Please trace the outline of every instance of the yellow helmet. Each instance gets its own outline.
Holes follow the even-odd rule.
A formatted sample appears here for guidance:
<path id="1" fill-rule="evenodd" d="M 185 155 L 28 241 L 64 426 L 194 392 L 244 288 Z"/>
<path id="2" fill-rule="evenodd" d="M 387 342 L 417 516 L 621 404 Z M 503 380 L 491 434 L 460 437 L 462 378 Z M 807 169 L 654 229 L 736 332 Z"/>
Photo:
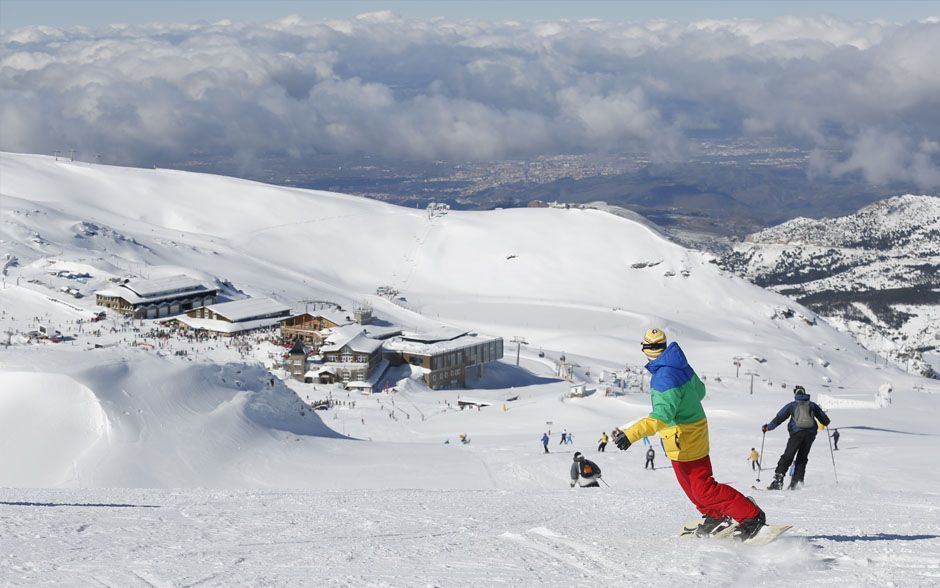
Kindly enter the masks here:
<path id="1" fill-rule="evenodd" d="M 667 347 L 667 339 L 665 334 L 661 329 L 655 328 L 651 328 L 646 331 L 642 344 L 643 353 L 651 360 L 658 358 Z"/>

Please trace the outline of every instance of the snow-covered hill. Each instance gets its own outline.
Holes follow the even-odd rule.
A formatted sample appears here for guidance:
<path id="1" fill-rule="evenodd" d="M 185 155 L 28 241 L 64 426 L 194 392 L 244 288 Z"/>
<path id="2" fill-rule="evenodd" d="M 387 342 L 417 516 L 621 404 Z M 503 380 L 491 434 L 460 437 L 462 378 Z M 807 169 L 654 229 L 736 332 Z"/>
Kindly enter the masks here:
<path id="1" fill-rule="evenodd" d="M 854 585 L 891 580 L 913 585 L 929 582 L 940 563 L 935 475 L 922 467 L 937 444 L 933 432 L 940 401 L 934 383 L 879 364 L 871 353 L 797 303 L 716 268 L 705 255 L 676 246 L 642 224 L 597 210 L 526 209 L 429 214 L 344 195 L 292 189 L 184 172 L 98 166 L 31 155 L 0 155 L 0 329 L 9 345 L 0 346 L 0 482 L 0 517 L 12 522 L 0 536 L 0 579 L 11 584 L 52 583 L 262 585 L 318 582 L 339 585 L 593 585 L 602 580 L 661 578 L 669 582 L 792 584 L 793 575 Z M 153 338 L 151 321 L 79 323 L 95 310 L 92 293 L 116 277 L 182 273 L 218 284 L 228 295 L 267 295 L 302 309 L 302 300 L 330 299 L 347 307 L 367 298 L 382 319 L 415 329 L 447 323 L 528 341 L 518 368 L 510 358 L 490 367 L 473 390 L 429 391 L 402 371 L 397 393 L 366 396 L 281 379 L 275 364 L 283 350 L 252 336 L 240 342 Z M 662 325 L 684 348 L 705 381 L 713 461 L 718 478 L 746 490 L 755 480 L 744 458 L 761 441 L 760 428 L 801 383 L 826 406 L 843 433 L 837 486 L 823 436 L 816 444 L 804 493 L 756 495 L 772 521 L 796 524 L 791 538 L 758 551 L 677 541 L 671 531 L 694 514 L 659 455 L 657 471 L 642 472 L 643 451 L 594 453 L 599 432 L 646 414 L 650 398 L 637 390 L 620 397 L 565 398 L 569 384 L 554 377 L 555 359 L 563 353 L 575 364 L 575 377 L 603 391 L 613 371 L 643 366 L 638 337 L 650 325 Z M 566 478 L 573 450 L 592 451 L 610 485 L 596 494 L 568 490 Z M 61 330 L 65 342 L 33 345 L 22 334 L 39 326 Z M 767 436 L 765 468 L 783 447 L 783 431 Z M 892 384 L 894 402 L 881 409 L 872 400 L 881 383 Z M 341 404 L 327 411 L 311 411 L 308 403 L 331 396 Z M 457 410 L 458 396 L 491 404 L 480 410 Z M 537 439 L 552 430 L 552 454 L 544 455 Z M 380 285 L 400 291 L 392 300 L 373 294 Z M 574 434 L 574 445 L 557 445 L 562 428 Z"/>
<path id="2" fill-rule="evenodd" d="M 798 218 L 753 234 L 720 259 L 720 266 L 802 303 L 859 337 L 868 347 L 919 373 L 930 374 L 940 370 L 940 355 L 936 352 L 940 339 L 940 197 L 906 195 L 871 204 L 850 216 L 821 220 Z"/>

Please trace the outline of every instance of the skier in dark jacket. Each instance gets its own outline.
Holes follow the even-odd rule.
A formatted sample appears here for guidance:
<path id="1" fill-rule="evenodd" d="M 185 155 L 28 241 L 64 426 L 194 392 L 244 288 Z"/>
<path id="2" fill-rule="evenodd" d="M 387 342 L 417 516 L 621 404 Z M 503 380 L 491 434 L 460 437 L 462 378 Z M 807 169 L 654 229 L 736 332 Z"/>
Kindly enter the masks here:
<path id="1" fill-rule="evenodd" d="M 832 439 L 834 446 L 834 450 L 838 450 L 838 442 L 840 435 L 838 429 L 835 429 L 832 435 Z"/>
<path id="2" fill-rule="evenodd" d="M 651 446 L 646 453 L 646 463 L 643 469 L 653 468 L 651 469 L 655 470 L 654 461 L 655 453 Z"/>
<path id="3" fill-rule="evenodd" d="M 810 401 L 810 397 L 802 386 L 794 386 L 794 400 L 783 407 L 771 422 L 762 426 L 763 433 L 773 430 L 789 417 L 788 429 L 790 436 L 786 447 L 777 464 L 774 479 L 767 490 L 782 490 L 784 477 L 795 457 L 795 470 L 788 489 L 793 490 L 803 483 L 809 453 L 818 431 L 817 421 L 825 426 L 829 425 L 830 419 L 816 403 Z"/>
<path id="4" fill-rule="evenodd" d="M 575 452 L 570 472 L 571 482 L 570 484 L 573 488 L 576 484 L 582 487 L 599 487 L 599 481 L 601 477 L 601 470 L 597 464 L 587 459 L 579 452 Z"/>
<path id="5" fill-rule="evenodd" d="M 549 449 L 548 447 L 550 439 L 547 433 L 543 433 L 543 437 L 541 439 L 545 453 L 549 453 Z"/>

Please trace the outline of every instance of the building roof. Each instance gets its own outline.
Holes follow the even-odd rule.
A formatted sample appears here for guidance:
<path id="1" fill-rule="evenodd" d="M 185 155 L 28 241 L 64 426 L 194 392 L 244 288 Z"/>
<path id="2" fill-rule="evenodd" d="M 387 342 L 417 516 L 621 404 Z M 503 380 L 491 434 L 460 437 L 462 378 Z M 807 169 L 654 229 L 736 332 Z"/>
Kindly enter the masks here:
<path id="1" fill-rule="evenodd" d="M 173 317 L 173 319 L 178 321 L 193 329 L 199 329 L 226 334 L 231 334 L 273 326 L 277 324 L 277 318 L 267 318 L 249 321 L 231 322 L 221 320 L 194 318 L 184 314 Z"/>
<path id="2" fill-rule="evenodd" d="M 386 342 L 384 347 L 388 350 L 418 355 L 436 355 L 468 347 L 502 339 L 503 338 L 473 333 L 466 333 L 455 338 L 446 340 L 437 340 L 432 342 L 418 341 L 401 337 L 397 337 Z"/>
<path id="3" fill-rule="evenodd" d="M 219 290 L 193 278 L 185 275 L 177 275 L 164 278 L 149 280 L 134 280 L 120 286 L 97 291 L 97 295 L 122 298 L 132 304 L 145 304 L 168 299 L 199 295 L 215 295 Z"/>
<path id="4" fill-rule="evenodd" d="M 289 354 L 306 354 L 306 350 L 303 344 L 302 339 L 298 337 L 294 342 L 292 347 L 289 352 Z"/>
<path id="5" fill-rule="evenodd" d="M 401 335 L 402 331 L 401 327 L 393 326 L 383 326 L 367 325 L 363 331 L 366 335 L 375 339 L 387 339 L 396 336 Z"/>
<path id="6" fill-rule="evenodd" d="M 249 298 L 245 299 L 210 305 L 206 307 L 214 313 L 222 316 L 234 322 L 239 322 L 263 318 L 282 318 L 291 312 L 289 307 L 269 298 Z"/>
<path id="7" fill-rule="evenodd" d="M 320 349 L 321 353 L 334 352 L 348 346 L 353 351 L 361 353 L 372 353 L 381 347 L 383 342 L 369 337 L 364 334 L 360 326 L 353 327 L 336 328 L 332 334 L 327 338 L 326 344 Z"/>
<path id="8" fill-rule="evenodd" d="M 431 343 L 443 341 L 449 341 L 466 335 L 469 331 L 450 327 L 443 326 L 436 329 L 422 332 L 402 332 L 402 339 L 423 343 Z"/>

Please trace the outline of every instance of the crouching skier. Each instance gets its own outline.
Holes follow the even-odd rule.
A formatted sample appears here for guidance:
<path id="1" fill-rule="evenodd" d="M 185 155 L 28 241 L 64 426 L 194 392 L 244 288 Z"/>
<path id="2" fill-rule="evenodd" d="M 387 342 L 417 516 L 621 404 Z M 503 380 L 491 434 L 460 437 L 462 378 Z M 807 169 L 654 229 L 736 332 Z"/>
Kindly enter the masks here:
<path id="1" fill-rule="evenodd" d="M 723 530 L 737 522 L 732 537 L 741 541 L 754 537 L 765 524 L 765 515 L 755 502 L 728 485 L 717 483 L 714 479 L 710 461 L 707 419 L 701 401 L 705 395 L 705 386 L 690 366 L 681 348 L 674 342 L 667 345 L 666 335 L 660 329 L 649 329 L 643 339 L 642 350 L 649 360 L 645 368 L 652 373 L 651 388 L 652 413 L 631 426 L 612 430 L 611 439 L 619 449 L 625 450 L 640 439 L 658 432 L 680 485 L 687 496 L 704 517 L 695 535 L 707 536 Z"/>
<path id="2" fill-rule="evenodd" d="M 573 488 L 576 484 L 582 487 L 599 487 L 599 481 L 601 477 L 601 470 L 597 464 L 587 459 L 579 452 L 575 452 L 572 465 L 570 471 L 571 480 L 570 484 Z"/>

